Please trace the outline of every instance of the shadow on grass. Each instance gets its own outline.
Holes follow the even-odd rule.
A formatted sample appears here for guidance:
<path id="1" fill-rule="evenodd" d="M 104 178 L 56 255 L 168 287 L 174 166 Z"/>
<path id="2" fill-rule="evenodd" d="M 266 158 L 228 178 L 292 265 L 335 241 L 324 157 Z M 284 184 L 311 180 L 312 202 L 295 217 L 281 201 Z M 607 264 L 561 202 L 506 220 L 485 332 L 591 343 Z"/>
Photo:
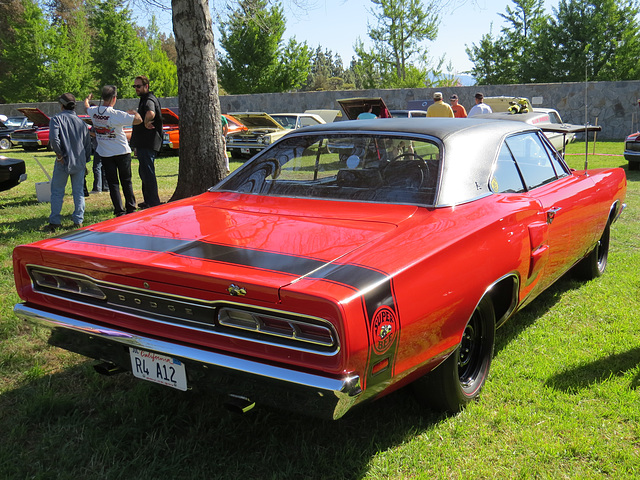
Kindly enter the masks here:
<path id="1" fill-rule="evenodd" d="M 583 365 L 568 369 L 549 378 L 545 384 L 549 387 L 567 392 L 574 392 L 581 389 L 587 388 L 597 383 L 603 382 L 612 377 L 622 376 L 628 371 L 637 367 L 640 362 L 640 346 L 628 351 L 611 355 Z M 631 385 L 632 389 L 640 386 L 640 375 L 636 375 Z"/>
<path id="2" fill-rule="evenodd" d="M 2 208 L 25 207 L 29 207 L 34 206 L 39 204 L 37 198 L 32 195 L 24 195 L 24 196 L 12 198 L 11 200 L 7 201 L 3 201 L 0 205 Z"/>
<path id="3" fill-rule="evenodd" d="M 633 171 L 628 169 L 628 164 L 624 163 L 626 164 L 620 165 L 620 168 L 624 168 L 626 172 L 627 181 L 630 182 L 635 182 L 640 181 L 640 170 L 633 170 Z"/>
<path id="4" fill-rule="evenodd" d="M 87 478 L 274 479 L 341 479 L 360 478 L 367 473 L 370 462 L 377 453 L 390 449 L 427 430 L 444 418 L 420 407 L 409 392 L 402 390 L 363 406 L 337 421 L 328 421 L 257 407 L 241 417 L 222 408 L 222 399 L 200 392 L 181 392 L 134 379 L 129 373 L 105 378 L 94 373 L 89 361 L 56 374 L 38 378 L 0 396 L 0 428 L 4 438 L 0 445 L 0 470 L 9 478 Z"/>
<path id="5" fill-rule="evenodd" d="M 34 216 L 26 218 L 22 220 L 6 222 L 0 222 L 0 243 L 15 243 L 16 232 L 42 232 L 42 238 L 52 236 L 52 233 L 44 231 L 44 228 L 48 225 L 50 210 L 48 207 L 41 216 Z M 112 208 L 105 207 L 103 208 L 94 208 L 91 212 L 85 211 L 85 225 L 89 225 L 88 221 L 91 219 L 103 220 L 112 214 Z M 56 232 L 57 235 L 73 228 L 69 215 L 64 216 L 63 228 Z M 14 206 L 23 207 L 29 207 L 39 203 L 36 201 L 32 202 L 27 202 L 23 203 L 17 202 Z M 30 241 L 35 241 L 35 238 Z"/>

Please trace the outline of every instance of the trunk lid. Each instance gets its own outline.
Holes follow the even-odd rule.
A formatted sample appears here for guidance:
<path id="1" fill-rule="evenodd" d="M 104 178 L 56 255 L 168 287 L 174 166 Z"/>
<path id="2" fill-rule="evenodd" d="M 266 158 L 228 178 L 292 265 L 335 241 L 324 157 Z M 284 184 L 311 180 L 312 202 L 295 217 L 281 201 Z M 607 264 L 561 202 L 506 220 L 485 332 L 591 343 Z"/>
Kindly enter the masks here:
<path id="1" fill-rule="evenodd" d="M 277 302 L 279 289 L 302 277 L 309 275 L 322 276 L 318 271 L 332 263 L 339 264 L 342 257 L 391 232 L 402 222 L 414 214 L 418 207 L 406 205 L 381 206 L 372 204 L 369 212 L 363 212 L 363 204 L 316 200 L 263 197 L 224 192 L 209 192 L 200 196 L 115 219 L 48 240 L 47 247 L 42 253 L 45 264 L 63 267 L 68 260 L 87 270 L 99 268 L 102 272 L 126 274 L 134 286 L 150 285 L 177 284 L 226 295 L 232 285 L 245 289 L 247 298 L 272 303 Z M 79 254 L 83 264 L 78 265 Z"/>

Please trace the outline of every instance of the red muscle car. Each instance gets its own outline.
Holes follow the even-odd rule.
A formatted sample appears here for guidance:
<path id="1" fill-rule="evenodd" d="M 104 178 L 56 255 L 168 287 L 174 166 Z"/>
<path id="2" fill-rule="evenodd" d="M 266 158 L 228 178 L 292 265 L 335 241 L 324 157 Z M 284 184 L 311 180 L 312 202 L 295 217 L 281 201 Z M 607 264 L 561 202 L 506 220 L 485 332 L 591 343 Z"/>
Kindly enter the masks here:
<path id="1" fill-rule="evenodd" d="M 26 128 L 16 130 L 11 133 L 11 143 L 21 145 L 23 149 L 29 151 L 36 150 L 42 147 L 49 148 L 50 126 L 49 128 L 50 117 L 39 109 L 34 107 L 26 107 L 17 109 L 28 118 L 32 125 Z M 91 119 L 85 114 L 80 114 L 78 117 L 91 126 Z M 130 127 L 127 138 L 130 139 Z"/>
<path id="2" fill-rule="evenodd" d="M 179 149 L 179 140 L 180 136 L 179 131 L 179 109 L 176 107 L 172 108 L 161 108 L 162 119 L 163 123 L 163 137 L 162 150 L 166 152 Z"/>
<path id="3" fill-rule="evenodd" d="M 478 396 L 490 370 L 496 329 L 571 268 L 587 279 L 602 275 L 607 264 L 610 228 L 623 209 L 627 181 L 622 168 L 571 171 L 540 129 L 524 123 L 474 119 L 411 118 L 341 122 L 298 129 L 274 143 L 204 194 L 138 212 L 14 249 L 14 277 L 22 302 L 13 309 L 20 318 L 51 328 L 49 343 L 99 360 L 100 372 L 130 371 L 135 377 L 177 389 L 213 388 L 248 409 L 254 402 L 335 419 L 356 406 L 413 382 L 418 398 L 431 407 L 455 413 Z"/>
<path id="4" fill-rule="evenodd" d="M 179 119 L 179 108 L 175 107 L 170 108 L 163 108 L 161 109 L 163 121 L 163 140 L 162 151 L 169 152 L 179 149 L 180 142 Z M 228 121 L 228 133 L 234 133 L 247 130 L 247 127 L 245 126 L 232 116 L 226 114 L 222 114 Z"/>
<path id="5" fill-rule="evenodd" d="M 50 118 L 43 112 L 39 109 L 34 107 L 26 107 L 17 109 L 33 124 L 25 128 L 14 130 L 11 134 L 11 141 L 14 145 L 18 145 L 22 146 L 24 150 L 36 150 L 42 147 L 48 147 L 49 143 L 49 124 Z"/>

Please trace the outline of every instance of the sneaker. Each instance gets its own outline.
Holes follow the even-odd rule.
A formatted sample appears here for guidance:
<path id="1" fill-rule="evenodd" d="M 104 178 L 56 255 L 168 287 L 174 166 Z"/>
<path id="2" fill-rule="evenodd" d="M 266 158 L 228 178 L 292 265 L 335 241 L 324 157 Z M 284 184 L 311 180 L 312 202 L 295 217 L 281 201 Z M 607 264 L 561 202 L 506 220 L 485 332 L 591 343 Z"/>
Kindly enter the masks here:
<path id="1" fill-rule="evenodd" d="M 93 190 L 88 193 L 93 194 L 101 193 L 101 191 L 99 190 Z"/>
<path id="2" fill-rule="evenodd" d="M 53 232 L 54 232 L 62 227 L 61 226 L 60 224 L 53 224 L 49 223 L 48 225 L 44 227 L 44 231 Z"/>
<path id="3" fill-rule="evenodd" d="M 141 202 L 143 203 L 139 203 L 138 206 L 140 209 L 144 209 L 149 208 L 149 205 L 145 202 Z"/>

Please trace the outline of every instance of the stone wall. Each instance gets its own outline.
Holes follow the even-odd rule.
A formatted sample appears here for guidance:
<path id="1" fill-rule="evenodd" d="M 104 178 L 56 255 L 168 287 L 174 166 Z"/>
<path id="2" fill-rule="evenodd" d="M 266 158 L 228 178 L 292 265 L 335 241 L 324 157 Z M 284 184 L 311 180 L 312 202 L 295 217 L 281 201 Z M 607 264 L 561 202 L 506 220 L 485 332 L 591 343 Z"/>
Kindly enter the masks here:
<path id="1" fill-rule="evenodd" d="M 598 139 L 623 140 L 628 134 L 638 130 L 638 118 L 640 111 L 637 104 L 640 97 L 640 81 L 625 81 L 623 82 L 605 82 L 508 85 L 457 87 L 453 88 L 394 89 L 308 92 L 221 96 L 220 101 L 223 112 L 246 111 L 264 111 L 273 113 L 288 112 L 300 112 L 310 109 L 340 109 L 336 99 L 355 97 L 382 97 L 390 109 L 406 109 L 409 101 L 430 99 L 435 90 L 442 91 L 446 100 L 450 94 L 455 93 L 459 96 L 460 103 L 468 109 L 474 104 L 474 96 L 477 91 L 483 92 L 485 96 L 518 96 L 539 100 L 538 104 L 533 106 L 556 108 L 566 123 L 585 124 L 585 96 L 587 105 L 586 116 L 588 123 L 601 125 L 603 129 L 598 135 Z M 55 102 L 42 104 L 0 105 L 0 114 L 15 115 L 20 113 L 15 109 L 21 106 L 37 106 L 50 116 L 59 111 L 59 105 Z M 116 108 L 124 110 L 137 107 L 137 99 L 119 99 Z M 161 99 L 161 105 L 168 107 L 177 106 L 178 100 L 174 97 Z M 78 106 L 78 113 L 84 113 L 84 106 Z"/>

